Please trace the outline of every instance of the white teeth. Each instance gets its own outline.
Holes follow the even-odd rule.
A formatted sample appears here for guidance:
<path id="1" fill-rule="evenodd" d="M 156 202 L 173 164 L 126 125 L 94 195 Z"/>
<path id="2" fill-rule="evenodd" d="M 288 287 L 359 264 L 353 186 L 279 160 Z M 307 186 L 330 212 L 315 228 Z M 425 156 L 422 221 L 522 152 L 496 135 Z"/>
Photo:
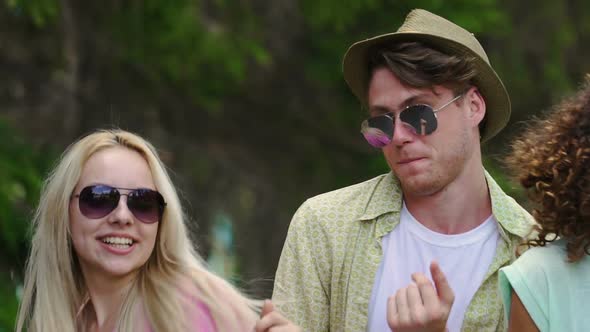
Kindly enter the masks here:
<path id="1" fill-rule="evenodd" d="M 106 237 L 102 239 L 103 242 L 108 244 L 115 245 L 116 247 L 123 246 L 121 247 L 126 247 L 132 244 L 133 240 L 129 238 L 117 237 Z"/>
<path id="2" fill-rule="evenodd" d="M 109 246 L 121 249 L 125 249 L 130 247 L 130 245 L 114 244 L 109 244 Z"/>

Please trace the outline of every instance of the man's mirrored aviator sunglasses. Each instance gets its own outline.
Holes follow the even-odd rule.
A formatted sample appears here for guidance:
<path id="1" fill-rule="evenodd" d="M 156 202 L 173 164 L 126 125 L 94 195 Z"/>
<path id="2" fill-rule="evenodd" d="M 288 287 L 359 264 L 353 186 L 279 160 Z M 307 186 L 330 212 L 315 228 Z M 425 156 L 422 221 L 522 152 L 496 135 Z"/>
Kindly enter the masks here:
<path id="1" fill-rule="evenodd" d="M 408 106 L 399 113 L 399 120 L 415 134 L 420 135 L 429 135 L 437 129 L 437 113 L 463 96 L 463 92 L 437 109 L 425 104 L 418 104 Z M 394 112 L 390 112 L 376 116 L 371 117 L 363 121 L 361 125 L 361 131 L 368 143 L 374 147 L 380 148 L 389 144 L 393 138 L 396 116 Z"/>

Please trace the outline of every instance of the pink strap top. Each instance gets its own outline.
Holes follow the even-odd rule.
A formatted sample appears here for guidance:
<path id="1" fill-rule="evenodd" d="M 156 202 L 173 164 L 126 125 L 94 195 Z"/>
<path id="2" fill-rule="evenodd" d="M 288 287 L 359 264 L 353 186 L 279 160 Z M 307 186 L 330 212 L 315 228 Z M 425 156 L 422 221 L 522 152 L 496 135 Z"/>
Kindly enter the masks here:
<path id="1" fill-rule="evenodd" d="M 185 314 L 188 319 L 188 322 L 190 329 L 189 331 L 207 332 L 217 332 L 214 320 L 209 309 L 206 304 L 196 298 L 190 294 L 185 294 L 190 300 L 186 302 Z M 146 326 L 148 326 L 147 332 L 154 332 L 149 323 L 146 321 Z M 145 319 L 147 320 L 147 316 Z"/>
<path id="2" fill-rule="evenodd" d="M 186 317 L 188 317 L 188 323 L 190 327 L 190 331 L 209 332 L 217 332 L 214 320 L 207 305 L 190 294 L 184 294 L 187 298 L 185 312 Z M 145 332 L 155 332 L 150 325 L 144 311 L 142 310 L 143 321 L 146 328 Z M 78 317 L 86 306 L 90 301 L 90 298 L 88 295 L 84 300 L 76 316 Z M 112 332 L 118 332 L 115 328 Z"/>

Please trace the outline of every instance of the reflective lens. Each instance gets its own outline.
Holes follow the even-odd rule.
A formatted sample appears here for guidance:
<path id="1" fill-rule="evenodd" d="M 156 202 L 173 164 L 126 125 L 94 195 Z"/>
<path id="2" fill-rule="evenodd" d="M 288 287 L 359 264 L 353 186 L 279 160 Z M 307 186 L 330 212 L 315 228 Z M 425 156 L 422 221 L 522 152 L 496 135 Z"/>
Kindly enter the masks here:
<path id="1" fill-rule="evenodd" d="M 127 206 L 136 218 L 145 223 L 153 223 L 161 220 L 166 204 L 162 196 L 159 192 L 149 189 L 137 189 L 117 188 L 104 185 L 92 185 L 84 188 L 79 195 L 75 195 L 79 200 L 79 209 L 84 216 L 91 219 L 98 219 L 104 217 L 117 208 L 121 195 L 127 195 Z M 119 190 L 131 190 L 126 194 L 121 194 Z"/>
<path id="2" fill-rule="evenodd" d="M 120 198 L 120 194 L 117 189 L 105 186 L 90 186 L 84 188 L 79 195 L 79 207 L 82 214 L 88 218 L 93 219 L 101 218 L 107 215 L 116 208 Z"/>
<path id="3" fill-rule="evenodd" d="M 399 118 L 403 124 L 407 126 L 414 134 L 421 135 L 430 135 L 436 130 L 438 125 L 436 113 L 449 105 L 464 95 L 460 94 L 439 108 L 435 110 L 431 106 L 422 104 L 412 105 L 407 107 L 399 113 Z M 366 119 L 361 125 L 361 132 L 370 145 L 379 148 L 383 147 L 389 144 L 393 137 L 396 118 L 394 112 L 388 113 Z"/>
<path id="4" fill-rule="evenodd" d="M 393 113 L 386 114 L 370 118 L 364 121 L 361 126 L 361 132 L 369 143 L 370 144 L 375 147 L 382 147 L 388 145 L 393 137 L 394 123 Z"/>
<path id="5" fill-rule="evenodd" d="M 428 135 L 435 131 L 437 127 L 437 119 L 435 115 L 434 111 L 431 106 L 425 105 L 414 105 L 407 108 L 400 113 L 400 120 L 405 123 L 409 125 L 414 130 L 416 134 L 421 135 Z"/>
<path id="6" fill-rule="evenodd" d="M 145 189 L 138 189 L 128 194 L 127 204 L 130 211 L 139 219 L 143 221 L 151 221 L 155 222 L 160 220 L 163 213 L 165 203 L 161 194 L 156 191 Z"/>

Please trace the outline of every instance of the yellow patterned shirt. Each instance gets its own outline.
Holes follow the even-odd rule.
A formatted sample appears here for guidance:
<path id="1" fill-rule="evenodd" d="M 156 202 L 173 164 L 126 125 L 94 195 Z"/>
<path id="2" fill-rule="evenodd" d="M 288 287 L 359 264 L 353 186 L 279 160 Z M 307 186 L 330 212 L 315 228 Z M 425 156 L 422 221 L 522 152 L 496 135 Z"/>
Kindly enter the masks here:
<path id="1" fill-rule="evenodd" d="M 296 212 L 291 222 L 279 263 L 274 284 L 273 302 L 284 315 L 307 331 L 365 331 L 368 323 L 368 307 L 376 273 L 382 257 L 381 238 L 392 230 L 399 223 L 402 204 L 402 194 L 399 182 L 393 174 L 389 173 L 361 183 L 317 196 L 306 201 Z M 492 262 L 482 284 L 475 294 L 465 314 L 462 331 L 499 331 L 503 329 L 504 320 L 502 303 L 498 289 L 498 269 L 512 262 L 515 258 L 515 247 L 530 231 L 534 219 L 498 186 L 486 171 L 486 177 L 491 198 L 493 215 L 498 222 L 501 236 Z"/>

